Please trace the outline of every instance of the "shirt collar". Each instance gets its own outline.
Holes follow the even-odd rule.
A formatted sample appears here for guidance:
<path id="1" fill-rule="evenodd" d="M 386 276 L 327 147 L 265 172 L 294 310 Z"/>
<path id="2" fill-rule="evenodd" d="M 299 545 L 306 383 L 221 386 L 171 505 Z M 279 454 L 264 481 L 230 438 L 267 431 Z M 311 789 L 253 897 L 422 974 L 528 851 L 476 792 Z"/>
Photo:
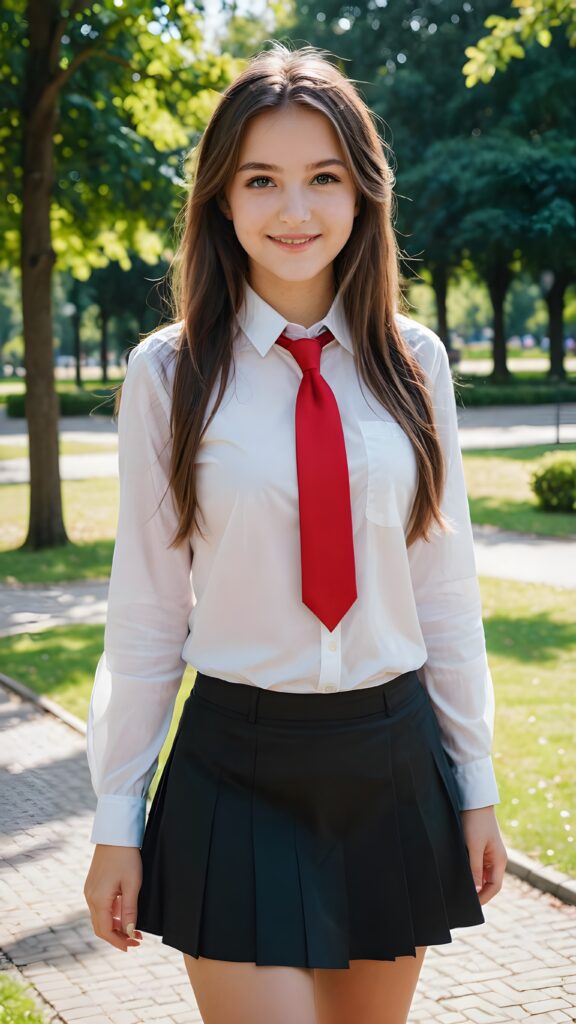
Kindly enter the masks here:
<path id="1" fill-rule="evenodd" d="M 246 280 L 244 286 L 244 299 L 237 316 L 238 323 L 248 339 L 262 356 L 265 356 L 289 323 L 280 313 L 258 295 Z M 324 326 L 329 328 L 338 342 L 350 353 L 354 354 L 352 339 L 342 305 L 340 293 L 337 293 L 331 306 L 325 317 L 309 328 L 305 328 L 301 325 L 290 325 L 299 327 L 301 336 L 316 336 Z M 291 336 L 299 336 L 296 332 L 289 329 L 287 333 Z"/>

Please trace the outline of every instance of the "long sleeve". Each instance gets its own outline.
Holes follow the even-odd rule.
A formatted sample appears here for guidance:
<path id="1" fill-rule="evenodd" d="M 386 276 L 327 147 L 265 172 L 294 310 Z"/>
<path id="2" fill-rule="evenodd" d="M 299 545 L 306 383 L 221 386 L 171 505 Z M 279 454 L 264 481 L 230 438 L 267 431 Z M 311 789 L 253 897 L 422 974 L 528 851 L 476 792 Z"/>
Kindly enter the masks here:
<path id="1" fill-rule="evenodd" d="M 118 446 L 120 493 L 117 530 L 110 577 L 103 652 L 96 667 L 87 723 L 87 755 L 93 787 L 98 799 L 90 842 L 139 847 L 144 833 L 147 795 L 170 724 L 176 698 L 187 663 L 180 656 L 189 631 L 189 615 L 193 604 L 190 543 L 168 548 L 177 520 L 172 491 L 167 488 L 170 434 L 168 416 L 154 367 L 149 365 L 147 353 L 137 345 L 131 352 L 124 382 L 118 419 Z"/>
<path id="2" fill-rule="evenodd" d="M 450 534 L 441 534 L 436 526 L 429 542 L 419 539 L 407 550 L 418 616 L 427 651 L 427 660 L 417 672 L 428 692 L 437 717 L 444 747 L 449 757 L 459 792 L 461 811 L 500 803 L 491 752 L 495 710 L 494 689 L 487 657 L 473 536 L 458 431 L 457 411 L 448 357 L 445 347 L 438 338 L 438 348 L 431 374 L 433 399 L 440 437 L 447 464 L 446 486 L 441 508 L 455 530 Z"/>

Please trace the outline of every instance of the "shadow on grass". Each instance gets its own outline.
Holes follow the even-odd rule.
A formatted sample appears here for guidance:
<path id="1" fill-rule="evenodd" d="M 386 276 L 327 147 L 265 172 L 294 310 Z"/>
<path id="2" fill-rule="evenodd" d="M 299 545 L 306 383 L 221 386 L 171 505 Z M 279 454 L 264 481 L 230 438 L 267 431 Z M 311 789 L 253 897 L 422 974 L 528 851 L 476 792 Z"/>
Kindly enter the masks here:
<path id="1" fill-rule="evenodd" d="M 500 529 L 534 534 L 538 538 L 543 537 L 572 540 L 576 539 L 576 513 L 543 511 L 527 502 L 504 498 L 500 495 L 493 497 L 488 496 L 478 497 L 469 496 L 470 513 L 473 524 L 494 526 Z"/>
<path id="2" fill-rule="evenodd" d="M 73 626 L 67 625 L 29 633 L 12 635 L 0 638 L 0 657 L 3 673 L 20 681 L 38 693 L 53 698 L 82 720 L 86 720 L 90 693 L 98 660 L 103 650 L 104 624 L 78 624 Z"/>
<path id="3" fill-rule="evenodd" d="M 500 655 L 522 664 L 538 663 L 544 668 L 548 662 L 557 661 L 559 651 L 572 649 L 576 642 L 576 628 L 573 623 L 554 621 L 551 613 L 543 612 L 525 616 L 494 614 L 484 616 L 484 625 L 489 656 Z"/>
<path id="4" fill-rule="evenodd" d="M 113 538 L 79 544 L 71 542 L 55 547 L 34 551 L 16 548 L 0 551 L 0 582 L 5 584 L 24 583 L 53 584 L 74 580 L 99 579 L 108 580 L 110 573 L 114 543 Z"/>

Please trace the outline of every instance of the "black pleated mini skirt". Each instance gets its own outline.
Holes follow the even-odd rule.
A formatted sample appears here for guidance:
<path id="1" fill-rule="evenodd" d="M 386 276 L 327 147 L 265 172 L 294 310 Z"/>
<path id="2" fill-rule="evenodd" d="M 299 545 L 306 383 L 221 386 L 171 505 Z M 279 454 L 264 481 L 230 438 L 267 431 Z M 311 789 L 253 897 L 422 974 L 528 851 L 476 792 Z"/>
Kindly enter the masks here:
<path id="1" fill-rule="evenodd" d="M 416 956 L 416 947 L 452 942 L 450 930 L 486 922 L 475 888 L 460 818 L 457 789 L 431 700 L 414 670 L 385 683 L 349 691 L 307 694 L 272 691 L 197 673 L 149 811 L 141 849 L 143 871 L 136 928 L 161 936 L 163 943 L 196 957 L 300 967 L 347 968 L 354 959 L 393 960 L 399 956 Z"/>

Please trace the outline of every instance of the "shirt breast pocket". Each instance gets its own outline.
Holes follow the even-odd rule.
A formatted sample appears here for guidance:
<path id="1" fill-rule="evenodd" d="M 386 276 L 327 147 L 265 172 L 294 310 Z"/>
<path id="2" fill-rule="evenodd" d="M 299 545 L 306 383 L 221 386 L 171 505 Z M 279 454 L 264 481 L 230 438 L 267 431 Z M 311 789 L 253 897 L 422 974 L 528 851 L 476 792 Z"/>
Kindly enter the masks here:
<path id="1" fill-rule="evenodd" d="M 417 466 L 414 451 L 409 438 L 398 423 L 386 420 L 360 420 L 359 425 L 363 438 L 367 461 L 367 477 L 366 518 L 376 524 L 386 527 L 402 527 L 408 516 L 415 491 Z"/>

